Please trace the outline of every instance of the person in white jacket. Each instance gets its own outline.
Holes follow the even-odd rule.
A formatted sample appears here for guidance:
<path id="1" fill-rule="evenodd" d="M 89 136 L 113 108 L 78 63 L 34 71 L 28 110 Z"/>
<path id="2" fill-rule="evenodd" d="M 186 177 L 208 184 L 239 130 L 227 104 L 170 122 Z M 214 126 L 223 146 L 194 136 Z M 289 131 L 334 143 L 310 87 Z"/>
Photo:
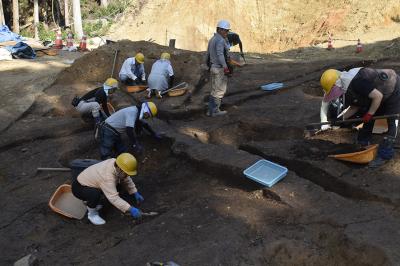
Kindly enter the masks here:
<path id="1" fill-rule="evenodd" d="M 142 53 L 138 53 L 133 57 L 129 58 L 125 60 L 122 66 L 119 74 L 119 78 L 122 83 L 126 85 L 132 86 L 136 85 L 143 84 L 146 82 L 146 78 L 144 66 L 144 56 Z"/>
<path id="2" fill-rule="evenodd" d="M 151 97 L 153 91 L 155 92 L 158 98 L 162 98 L 161 92 L 170 88 L 173 86 L 174 78 L 174 74 L 172 66 L 170 60 L 170 54 L 164 51 L 161 55 L 160 59 L 155 62 L 152 67 L 150 74 L 148 78 L 148 84 L 149 88 L 147 89 L 148 95 L 147 93 L 147 98 Z"/>

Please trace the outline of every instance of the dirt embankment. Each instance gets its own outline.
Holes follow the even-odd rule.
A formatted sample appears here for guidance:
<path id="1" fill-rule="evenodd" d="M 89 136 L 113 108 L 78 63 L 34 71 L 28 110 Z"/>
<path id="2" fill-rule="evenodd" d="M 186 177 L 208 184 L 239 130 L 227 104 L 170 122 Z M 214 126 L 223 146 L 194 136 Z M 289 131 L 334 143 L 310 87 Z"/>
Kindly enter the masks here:
<path id="1" fill-rule="evenodd" d="M 239 33 L 244 44 L 245 51 L 252 52 L 264 52 L 281 51 L 326 42 L 328 33 L 332 33 L 334 38 L 353 40 L 342 42 L 341 45 L 352 45 L 359 37 L 364 42 L 373 42 L 384 39 L 392 39 L 394 35 L 400 35 L 399 19 L 400 15 L 400 7 L 397 0 L 378 1 L 374 0 L 359 1 L 340 0 L 336 1 L 328 0 L 317 0 L 307 1 L 297 0 L 288 2 L 279 0 L 267 1 L 252 0 L 248 1 L 210 1 L 206 5 L 201 1 L 192 0 L 188 1 L 179 0 L 175 1 L 160 0 L 154 1 L 141 1 L 137 0 L 130 10 L 111 30 L 110 35 L 113 39 L 150 40 L 167 46 L 169 39 L 176 39 L 176 45 L 180 48 L 194 50 L 205 50 L 208 40 L 215 30 L 215 25 L 219 19 L 228 19 L 231 23 L 232 30 Z"/>

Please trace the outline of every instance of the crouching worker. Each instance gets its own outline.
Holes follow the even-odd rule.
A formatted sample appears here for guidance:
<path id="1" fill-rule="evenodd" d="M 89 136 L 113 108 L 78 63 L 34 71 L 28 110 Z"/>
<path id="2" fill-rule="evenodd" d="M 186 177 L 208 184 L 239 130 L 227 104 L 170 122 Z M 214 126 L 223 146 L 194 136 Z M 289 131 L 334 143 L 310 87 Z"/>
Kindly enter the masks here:
<path id="1" fill-rule="evenodd" d="M 321 107 L 321 119 L 326 113 L 330 102 L 343 95 L 345 104 L 350 106 L 343 115 L 343 119 L 348 119 L 361 110 L 364 126 L 359 132 L 357 138 L 357 143 L 363 145 L 368 145 L 370 142 L 375 121 L 371 117 L 378 115 L 388 115 L 400 113 L 400 78 L 393 69 L 354 68 L 348 71 L 341 72 L 333 69 L 326 70 L 321 77 L 321 85 L 325 93 Z M 382 165 L 394 157 L 394 144 L 397 136 L 398 124 L 398 118 L 388 118 L 388 132 L 379 146 L 377 156 L 374 160 L 370 162 L 369 166 L 374 168 Z"/>
<path id="2" fill-rule="evenodd" d="M 137 161 L 135 157 L 128 153 L 121 153 L 116 159 L 112 158 L 93 165 L 85 169 L 72 184 L 72 192 L 74 196 L 87 203 L 88 214 L 88 218 L 92 224 L 97 225 L 105 224 L 105 220 L 100 217 L 98 212 L 102 207 L 100 200 L 103 194 L 109 202 L 124 213 L 129 212 L 133 218 L 141 218 L 141 211 L 128 203 L 119 196 L 119 192 L 117 190 L 117 185 L 120 184 L 126 189 L 129 194 L 136 202 L 138 204 L 144 200 L 137 190 L 137 189 L 130 176 L 135 176 L 137 173 Z"/>
<path id="3" fill-rule="evenodd" d="M 154 132 L 145 120 L 155 116 L 157 113 L 157 106 L 152 102 L 146 102 L 140 105 L 128 107 L 119 110 L 113 114 L 100 124 L 99 129 L 99 135 L 101 159 L 103 160 L 112 157 L 114 148 L 117 154 L 119 154 L 127 151 L 127 148 L 122 141 L 121 134 L 126 133 L 133 149 L 135 153 L 141 153 L 143 149 L 141 145 L 137 140 L 135 131 L 139 132 L 144 128 L 158 140 L 162 137 L 155 132 Z"/>
<path id="4" fill-rule="evenodd" d="M 107 117 L 110 116 L 110 111 L 107 104 L 109 95 L 113 94 L 118 87 L 118 81 L 113 78 L 108 78 L 104 83 L 102 87 L 97 88 L 90 91 L 80 98 L 76 97 L 73 99 L 72 104 L 80 114 L 84 117 L 90 115 L 94 118 L 95 123 L 98 124 Z M 104 114 L 101 111 L 103 110 Z"/>
<path id="5" fill-rule="evenodd" d="M 142 53 L 138 53 L 134 56 L 136 57 L 127 58 L 124 62 L 122 66 L 119 74 L 119 78 L 122 83 L 126 85 L 131 86 L 143 84 L 145 84 L 146 80 L 145 78 L 146 78 L 144 66 L 144 56 Z"/>
<path id="6" fill-rule="evenodd" d="M 151 98 L 152 92 L 155 92 L 158 98 L 162 98 L 161 92 L 170 88 L 172 88 L 174 80 L 174 74 L 172 66 L 170 60 L 170 53 L 162 52 L 160 59 L 155 62 L 152 67 L 148 80 L 147 98 Z"/>

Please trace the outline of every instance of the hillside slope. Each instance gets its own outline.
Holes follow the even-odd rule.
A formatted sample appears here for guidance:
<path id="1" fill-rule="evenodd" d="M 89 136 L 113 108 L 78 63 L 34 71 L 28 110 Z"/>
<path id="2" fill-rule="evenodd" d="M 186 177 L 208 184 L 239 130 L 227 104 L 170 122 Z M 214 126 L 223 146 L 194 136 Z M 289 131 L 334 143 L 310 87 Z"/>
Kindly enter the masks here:
<path id="1" fill-rule="evenodd" d="M 135 4 L 117 24 L 112 27 L 110 37 L 115 39 L 150 40 L 166 46 L 170 39 L 176 39 L 176 47 L 193 50 L 204 50 L 208 40 L 215 30 L 216 22 L 220 19 L 227 19 L 231 22 L 232 30 L 239 33 L 245 45 L 246 52 L 262 52 L 280 51 L 326 42 L 328 32 L 332 33 L 334 38 L 350 40 L 361 38 L 363 42 L 372 42 L 397 38 L 400 34 L 400 5 L 398 0 L 389 0 L 385 1 L 371 0 L 362 1 L 358 0 L 294 0 L 290 1 L 276 0 L 265 1 L 255 0 L 243 1 L 239 0 L 225 1 L 211 1 L 187 0 L 157 0 L 151 1 L 137 0 Z M 339 45 L 353 45 L 353 42 L 345 42 Z"/>

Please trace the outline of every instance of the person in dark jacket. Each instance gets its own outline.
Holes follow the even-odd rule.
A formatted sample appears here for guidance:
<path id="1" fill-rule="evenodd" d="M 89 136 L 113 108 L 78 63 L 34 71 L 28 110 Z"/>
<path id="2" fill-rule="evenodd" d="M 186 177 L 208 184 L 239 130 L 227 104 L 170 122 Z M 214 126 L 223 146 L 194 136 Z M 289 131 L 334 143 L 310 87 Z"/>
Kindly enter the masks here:
<path id="1" fill-rule="evenodd" d="M 105 82 L 102 87 L 97 88 L 90 91 L 78 99 L 75 107 L 78 112 L 83 116 L 88 115 L 86 114 L 91 114 L 94 119 L 96 124 L 98 124 L 103 120 L 102 117 L 101 110 L 103 110 L 106 117 L 110 117 L 110 111 L 108 108 L 108 96 L 113 93 L 118 87 L 118 81 L 112 78 L 108 78 Z"/>
<path id="2" fill-rule="evenodd" d="M 243 50 L 242 42 L 239 35 L 237 33 L 233 32 L 228 32 L 227 39 L 230 47 L 237 45 L 239 45 L 240 50 L 240 54 L 245 61 Z"/>
<path id="3" fill-rule="evenodd" d="M 359 132 L 357 142 L 363 146 L 368 145 L 371 139 L 374 123 L 373 116 L 378 115 L 391 115 L 400 113 L 400 78 L 394 70 L 390 69 L 354 68 L 347 71 L 339 71 L 332 69 L 326 70 L 321 77 L 321 85 L 325 93 L 321 107 L 321 120 L 326 111 L 330 102 L 343 95 L 346 103 L 350 107 L 343 113 L 343 120 L 351 117 L 362 109 L 364 126 Z M 388 132 L 379 146 L 377 156 L 374 160 L 370 162 L 369 166 L 374 168 L 382 165 L 394 157 L 394 144 L 397 136 L 398 124 L 398 117 L 387 118 L 388 126 Z"/>
<path id="4" fill-rule="evenodd" d="M 132 106 L 121 109 L 114 113 L 99 125 L 99 134 L 101 159 L 104 160 L 113 157 L 113 151 L 114 149 L 117 155 L 127 151 L 127 147 L 123 143 L 121 134 L 126 133 L 135 154 L 139 154 L 142 152 L 143 148 L 137 139 L 136 135 L 141 133 L 142 129 L 146 129 L 151 135 L 157 139 L 161 139 L 160 135 L 153 131 L 149 124 L 144 120 L 156 116 L 157 112 L 157 106 L 152 102 L 145 102 L 137 106 Z"/>

